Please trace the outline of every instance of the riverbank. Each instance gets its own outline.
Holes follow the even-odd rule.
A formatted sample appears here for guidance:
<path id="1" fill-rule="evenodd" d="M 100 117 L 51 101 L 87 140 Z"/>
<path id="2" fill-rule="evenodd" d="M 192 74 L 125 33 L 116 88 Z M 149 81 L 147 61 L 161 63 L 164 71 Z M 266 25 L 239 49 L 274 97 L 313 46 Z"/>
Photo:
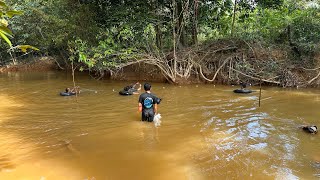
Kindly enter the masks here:
<path id="1" fill-rule="evenodd" d="M 222 39 L 204 43 L 199 46 L 180 48 L 175 51 L 171 51 L 161 55 L 151 52 L 144 54 L 138 54 L 139 58 L 126 62 L 115 64 L 113 69 L 109 67 L 110 72 L 109 77 L 118 80 L 130 80 L 134 79 L 145 80 L 154 80 L 165 79 L 165 82 L 176 84 L 205 83 L 230 85 L 231 84 L 238 84 L 242 81 L 255 85 L 259 84 L 286 87 L 320 87 L 320 54 L 317 47 L 309 48 L 291 44 L 273 44 L 256 41 L 249 42 L 242 39 Z M 142 68 L 148 65 L 147 71 Z M 98 65 L 97 68 L 103 68 Z M 103 76 L 105 73 L 99 74 Z"/>
<path id="2" fill-rule="evenodd" d="M 139 59 L 138 63 L 130 62 L 128 66 L 123 65 L 123 68 L 110 76 L 111 78 L 119 80 L 131 80 L 135 79 L 144 80 L 156 80 L 160 82 L 164 81 L 174 84 L 206 83 L 230 85 L 231 84 L 238 84 L 242 81 L 256 85 L 259 84 L 286 87 L 320 87 L 320 53 L 314 49 L 306 52 L 304 48 L 291 45 L 281 44 L 270 44 L 259 42 L 249 42 L 239 39 L 225 39 L 206 43 L 195 47 L 181 48 L 177 50 L 175 54 L 172 52 L 167 53 L 164 57 L 160 57 L 155 54 L 146 54 Z M 147 63 L 149 68 L 145 68 Z"/>
<path id="3" fill-rule="evenodd" d="M 258 42 L 247 42 L 243 40 L 235 39 L 226 39 L 206 43 L 196 47 L 180 48 L 174 55 L 172 51 L 161 57 L 151 54 L 142 55 L 139 60 L 134 60 L 121 64 L 115 68 L 105 68 L 101 67 L 101 70 L 91 69 L 90 75 L 97 79 L 107 79 L 133 81 L 166 82 L 174 84 L 185 84 L 200 83 L 223 84 L 227 85 L 234 84 L 238 84 L 242 81 L 255 85 L 259 84 L 286 87 L 320 87 L 320 53 L 314 52 L 305 53 L 303 49 L 286 45 L 269 45 Z M 11 65 L 0 68 L 0 72 L 13 71 L 30 71 L 65 70 L 71 69 L 64 58 L 54 57 L 41 57 L 30 61 L 24 60 L 19 65 Z M 77 64 L 78 69 L 87 66 L 84 64 Z"/>
<path id="4" fill-rule="evenodd" d="M 0 71 L 1 73 L 6 72 L 17 72 L 38 71 L 42 71 L 57 70 L 58 68 L 57 62 L 55 58 L 53 57 L 37 57 L 39 58 L 30 59 L 26 59 L 21 61 L 20 60 L 18 64 L 11 64 L 0 67 Z"/>

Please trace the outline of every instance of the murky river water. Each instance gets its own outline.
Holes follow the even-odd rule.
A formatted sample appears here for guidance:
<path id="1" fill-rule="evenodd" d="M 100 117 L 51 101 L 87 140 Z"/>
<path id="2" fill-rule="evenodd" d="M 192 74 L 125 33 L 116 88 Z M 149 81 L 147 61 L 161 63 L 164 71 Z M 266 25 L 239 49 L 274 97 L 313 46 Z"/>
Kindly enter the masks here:
<path id="1" fill-rule="evenodd" d="M 86 179 L 153 179 L 157 180 L 168 179 L 182 180 L 188 179 L 320 179 L 320 137 L 302 132 L 298 127 L 303 124 L 315 124 L 320 126 L 320 89 L 305 89 L 293 90 L 278 88 L 263 87 L 261 107 L 258 107 L 258 91 L 248 95 L 232 93 L 235 87 L 227 86 L 201 85 L 172 86 L 167 84 L 153 83 L 153 92 L 163 99 L 159 107 L 162 118 L 161 126 L 156 128 L 153 123 L 140 122 L 140 116 L 137 112 L 137 103 L 138 95 L 130 96 L 121 96 L 117 93 L 128 82 L 96 81 L 85 75 L 77 75 L 77 81 L 84 91 L 77 97 L 62 97 L 57 94 L 68 86 L 73 86 L 70 74 L 56 72 L 44 73 L 12 73 L 0 75 L 0 179 L 12 180 L 55 179 L 77 180 Z"/>

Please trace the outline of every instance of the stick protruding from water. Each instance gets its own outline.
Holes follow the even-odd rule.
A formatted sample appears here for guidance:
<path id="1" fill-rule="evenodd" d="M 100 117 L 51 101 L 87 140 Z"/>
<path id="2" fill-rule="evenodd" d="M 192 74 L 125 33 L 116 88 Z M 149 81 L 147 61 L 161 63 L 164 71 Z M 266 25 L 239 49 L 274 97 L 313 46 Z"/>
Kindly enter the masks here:
<path id="1" fill-rule="evenodd" d="M 260 86 L 259 99 L 259 108 L 261 105 L 261 77 L 260 79 Z"/>

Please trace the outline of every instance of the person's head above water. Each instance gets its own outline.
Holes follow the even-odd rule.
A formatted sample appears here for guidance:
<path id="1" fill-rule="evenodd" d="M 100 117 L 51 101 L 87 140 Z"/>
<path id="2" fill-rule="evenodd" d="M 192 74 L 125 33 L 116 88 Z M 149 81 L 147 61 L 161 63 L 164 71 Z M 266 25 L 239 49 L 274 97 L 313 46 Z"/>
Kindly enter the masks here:
<path id="1" fill-rule="evenodd" d="M 242 81 L 239 82 L 241 83 L 239 83 L 241 87 L 242 88 L 246 88 L 247 87 L 247 83 Z"/>
<path id="2" fill-rule="evenodd" d="M 70 88 L 66 88 L 65 91 L 66 93 L 70 92 Z"/>
<path id="3" fill-rule="evenodd" d="M 144 90 L 146 91 L 150 91 L 151 89 L 151 84 L 147 83 L 145 83 L 144 86 Z"/>
<path id="4" fill-rule="evenodd" d="M 128 91 L 131 87 L 130 86 L 127 86 L 123 88 L 125 89 L 123 90 Z"/>

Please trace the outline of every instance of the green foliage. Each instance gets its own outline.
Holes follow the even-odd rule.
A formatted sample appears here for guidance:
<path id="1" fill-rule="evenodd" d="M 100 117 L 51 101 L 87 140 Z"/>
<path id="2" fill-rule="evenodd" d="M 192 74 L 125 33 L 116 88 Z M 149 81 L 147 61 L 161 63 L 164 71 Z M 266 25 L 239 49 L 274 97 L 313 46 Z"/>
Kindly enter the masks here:
<path id="1" fill-rule="evenodd" d="M 23 13 L 20 11 L 11 10 L 9 6 L 7 6 L 5 2 L 0 1 L 0 35 L 3 40 L 11 47 L 12 47 L 12 44 L 9 38 L 11 37 L 11 38 L 13 37 L 13 33 L 12 32 L 8 27 L 9 24 L 8 19 L 13 17 L 15 15 L 19 15 Z"/>
<path id="2" fill-rule="evenodd" d="M 96 46 L 92 45 L 91 47 L 87 42 L 80 39 L 73 41 L 69 42 L 69 50 L 72 54 L 70 60 L 75 60 L 83 65 L 79 68 L 82 70 L 87 69 L 92 70 L 113 69 L 118 67 L 132 59 L 138 59 L 140 50 L 137 47 L 135 37 L 132 31 L 129 27 L 114 27 L 104 33 L 97 34 L 98 45 Z"/>
<path id="3" fill-rule="evenodd" d="M 21 44 L 33 44 L 42 50 L 41 53 L 44 54 L 54 55 L 67 50 L 67 42 L 79 38 L 91 41 L 95 39 L 94 37 L 96 32 L 95 25 L 91 19 L 90 13 L 86 7 L 72 1 L 60 0 L 16 0 L 14 1 L 10 1 L 11 5 L 18 9 L 22 10 L 24 14 L 20 16 L 13 18 L 12 25 L 13 23 L 13 29 L 16 33 L 16 43 Z"/>
<path id="4" fill-rule="evenodd" d="M 249 14 L 248 18 L 244 19 L 241 23 L 237 23 L 236 26 L 237 32 L 236 30 L 236 35 L 239 37 L 249 40 L 256 40 L 273 42 L 279 35 L 289 24 L 290 18 L 289 20 L 287 16 L 285 16 L 285 12 L 271 9 L 262 9 L 258 8 L 253 11 L 253 12 Z"/>
<path id="5" fill-rule="evenodd" d="M 281 8 L 282 4 L 283 6 L 284 0 L 255 0 L 258 5 L 263 8 L 265 8 L 276 9 Z"/>
<path id="6" fill-rule="evenodd" d="M 185 41 L 184 46 L 193 45 L 194 28 L 197 27 L 197 36 L 200 43 L 210 40 L 230 37 L 234 10 L 234 0 L 211 0 L 195 1 L 175 0 L 176 4 L 169 0 L 154 1 L 148 0 L 135 1 L 129 0 L 118 1 L 114 0 L 82 0 L 78 1 L 72 0 L 11 0 L 6 3 L 14 9 L 24 11 L 22 15 L 14 16 L 20 12 L 9 9 L 1 16 L 0 25 L 0 36 L 9 43 L 10 40 L 16 44 L 33 44 L 41 50 L 41 54 L 58 55 L 68 52 L 72 61 L 81 63 L 82 69 L 98 70 L 118 67 L 132 59 L 138 58 L 140 53 L 145 53 L 165 51 L 171 51 L 173 47 L 173 28 L 178 38 L 177 42 Z M 237 5 L 235 11 L 235 17 L 234 36 L 246 40 L 263 41 L 271 44 L 278 43 L 286 44 L 297 43 L 301 47 L 312 50 L 319 44 L 320 37 L 319 28 L 320 19 L 317 6 L 306 0 L 263 0 L 243 1 L 237 0 Z M 10 19 L 11 29 L 15 34 L 15 38 L 9 39 L 13 34 L 8 28 L 8 18 L 14 17 Z M 1 1 L 0 6 L 7 7 Z"/>
<path id="7" fill-rule="evenodd" d="M 301 11 L 300 12 L 295 14 L 294 18 L 292 20 L 292 27 L 293 27 L 292 31 L 292 36 L 295 42 L 302 44 L 315 44 L 320 42 L 320 31 L 319 33 L 320 25 L 320 14 L 318 10 L 314 9 L 309 9 L 311 10 Z"/>
<path id="8" fill-rule="evenodd" d="M 12 19 L 14 16 L 23 14 L 22 13 L 22 11 L 14 10 L 4 2 L 2 1 L 0 1 L 0 36 L 9 46 L 9 50 L 12 51 L 18 49 L 25 53 L 27 52 L 27 49 L 39 50 L 39 49 L 29 45 L 18 45 L 13 47 L 13 45 L 10 39 L 8 38 L 13 38 L 13 34 L 14 35 L 10 29 L 9 28 L 9 23 Z M 2 45 L 2 49 L 7 49 L 7 47 L 3 47 Z M 15 62 L 14 58 L 13 57 L 13 62 Z"/>

